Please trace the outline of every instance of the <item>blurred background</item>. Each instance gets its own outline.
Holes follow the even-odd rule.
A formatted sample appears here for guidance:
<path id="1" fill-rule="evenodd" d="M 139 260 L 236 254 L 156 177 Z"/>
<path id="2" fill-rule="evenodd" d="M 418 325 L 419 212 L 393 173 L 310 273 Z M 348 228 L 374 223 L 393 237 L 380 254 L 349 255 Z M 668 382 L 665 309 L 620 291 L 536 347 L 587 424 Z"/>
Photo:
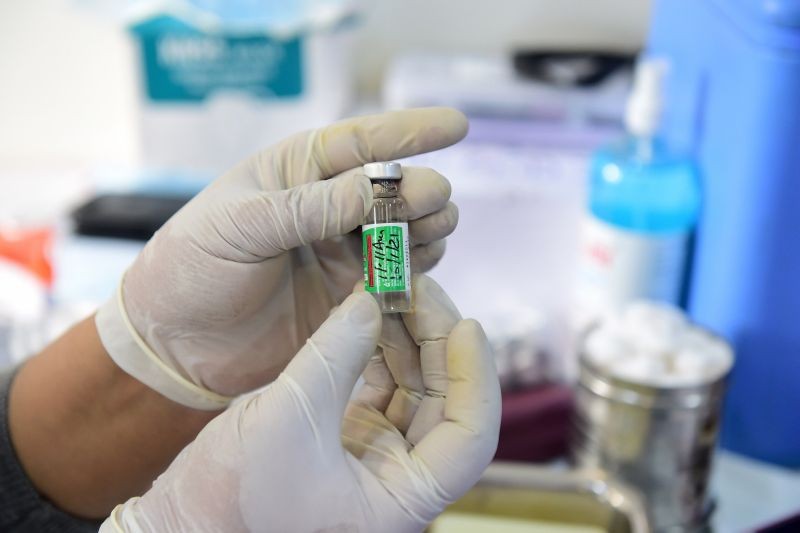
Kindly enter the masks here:
<path id="1" fill-rule="evenodd" d="M 137 136 L 135 50 L 125 28 L 126 21 L 118 3 L 81 0 L 35 0 L 27 2 L 11 0 L 0 5 L 0 65 L 7 74 L 4 78 L 0 111 L 4 121 L 0 141 L 0 158 L 16 160 L 23 158 L 54 159 L 93 164 L 100 162 L 129 163 L 137 161 L 140 142 Z M 606 46 L 635 52 L 644 43 L 650 3 L 639 0 L 605 0 L 594 2 L 566 2 L 507 0 L 492 3 L 444 1 L 436 2 L 390 0 L 360 3 L 358 28 L 351 49 L 351 70 L 343 74 L 354 90 L 353 97 L 378 101 L 384 76 L 393 58 L 408 52 L 506 53 L 518 46 Z M 508 16 L 495 16 L 506 11 Z"/>
<path id="2" fill-rule="evenodd" d="M 527 1 L 317 0 L 5 0 L 0 6 L 0 330 L 0 366 L 23 360 L 111 295 L 121 275 L 155 229 L 211 180 L 240 160 L 298 130 L 322 126 L 343 117 L 416 106 L 449 105 L 466 112 L 472 125 L 467 139 L 455 147 L 402 162 L 434 167 L 452 181 L 461 220 L 444 260 L 433 272 L 463 312 L 482 321 L 493 345 L 505 398 L 499 460 L 599 469 L 663 506 L 644 505 L 654 530 L 753 530 L 800 510 L 800 430 L 795 413 L 800 402 L 800 286 L 794 279 L 800 270 L 799 152 L 800 8 L 792 1 L 651 0 Z M 619 402 L 633 387 L 638 395 L 633 412 Z M 699 399 L 687 414 L 684 394 Z"/>

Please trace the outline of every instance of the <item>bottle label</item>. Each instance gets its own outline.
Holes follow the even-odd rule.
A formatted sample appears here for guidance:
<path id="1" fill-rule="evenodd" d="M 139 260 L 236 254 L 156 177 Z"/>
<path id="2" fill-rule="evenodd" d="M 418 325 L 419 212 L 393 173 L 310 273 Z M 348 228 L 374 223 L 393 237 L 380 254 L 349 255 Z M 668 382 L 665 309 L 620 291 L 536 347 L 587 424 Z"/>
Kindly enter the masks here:
<path id="1" fill-rule="evenodd" d="M 364 278 L 366 291 L 372 293 L 395 292 L 404 292 L 410 290 L 410 259 L 407 223 L 386 223 L 384 224 L 367 224 L 362 227 L 362 238 L 364 265 Z"/>
<path id="2" fill-rule="evenodd" d="M 604 312 L 614 310 L 631 301 L 639 299 L 654 300 L 674 304 L 678 302 L 686 255 L 687 233 L 665 235 L 637 233 L 618 228 L 590 216 L 584 223 L 578 283 L 579 300 L 587 312 Z"/>
<path id="3" fill-rule="evenodd" d="M 283 38 L 264 32 L 239 33 L 223 30 L 209 33 L 193 28 L 182 20 L 166 15 L 146 19 L 132 28 L 140 43 L 141 59 L 147 98 L 154 102 L 202 102 L 222 93 L 237 93 L 259 100 L 269 100 L 298 97 L 303 92 L 303 88 L 302 37 Z"/>

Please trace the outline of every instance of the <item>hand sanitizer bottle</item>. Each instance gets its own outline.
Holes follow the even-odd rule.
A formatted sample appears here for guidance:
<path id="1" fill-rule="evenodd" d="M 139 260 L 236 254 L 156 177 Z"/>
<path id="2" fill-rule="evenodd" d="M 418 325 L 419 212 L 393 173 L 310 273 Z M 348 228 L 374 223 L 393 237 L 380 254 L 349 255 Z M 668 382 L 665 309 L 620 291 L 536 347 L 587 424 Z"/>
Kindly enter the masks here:
<path id="1" fill-rule="evenodd" d="M 588 211 L 584 225 L 577 280 L 578 324 L 579 328 L 633 300 L 646 299 L 678 304 L 686 263 L 690 235 L 699 216 L 701 193 L 696 168 L 691 158 L 671 151 L 657 134 L 662 111 L 662 86 L 667 64 L 655 59 L 643 59 L 637 67 L 632 93 L 627 104 L 625 119 L 627 136 L 615 144 L 596 150 L 590 165 Z"/>

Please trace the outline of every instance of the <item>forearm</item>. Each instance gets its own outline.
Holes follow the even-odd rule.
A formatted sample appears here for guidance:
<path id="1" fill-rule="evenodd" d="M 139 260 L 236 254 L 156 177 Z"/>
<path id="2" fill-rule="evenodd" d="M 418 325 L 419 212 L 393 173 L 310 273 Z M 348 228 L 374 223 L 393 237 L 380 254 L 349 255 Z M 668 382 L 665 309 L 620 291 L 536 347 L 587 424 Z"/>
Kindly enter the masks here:
<path id="1" fill-rule="evenodd" d="M 12 386 L 9 399 L 9 424 L 12 442 L 23 466 L 33 483 L 44 496 L 64 510 L 79 517 L 105 517 L 116 504 L 145 491 L 156 476 L 165 469 L 177 454 L 216 413 L 191 410 L 165 398 L 121 371 L 107 355 L 100 341 L 92 317 L 77 325 L 31 360 L 20 370 Z"/>

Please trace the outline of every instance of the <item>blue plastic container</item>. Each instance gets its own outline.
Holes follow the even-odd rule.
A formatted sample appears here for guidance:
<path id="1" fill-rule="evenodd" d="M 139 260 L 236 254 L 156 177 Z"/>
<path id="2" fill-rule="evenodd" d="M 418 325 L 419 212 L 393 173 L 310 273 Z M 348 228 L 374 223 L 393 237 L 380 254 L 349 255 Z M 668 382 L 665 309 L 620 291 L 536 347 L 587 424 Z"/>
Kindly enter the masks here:
<path id="1" fill-rule="evenodd" d="M 690 285 L 688 308 L 694 319 L 731 340 L 738 359 L 731 378 L 722 431 L 722 444 L 729 449 L 786 466 L 800 467 L 800 2 L 795 0 L 656 0 L 648 52 L 668 57 L 673 65 L 666 95 L 665 134 L 671 143 L 693 148 L 704 179 L 704 200 Z"/>

